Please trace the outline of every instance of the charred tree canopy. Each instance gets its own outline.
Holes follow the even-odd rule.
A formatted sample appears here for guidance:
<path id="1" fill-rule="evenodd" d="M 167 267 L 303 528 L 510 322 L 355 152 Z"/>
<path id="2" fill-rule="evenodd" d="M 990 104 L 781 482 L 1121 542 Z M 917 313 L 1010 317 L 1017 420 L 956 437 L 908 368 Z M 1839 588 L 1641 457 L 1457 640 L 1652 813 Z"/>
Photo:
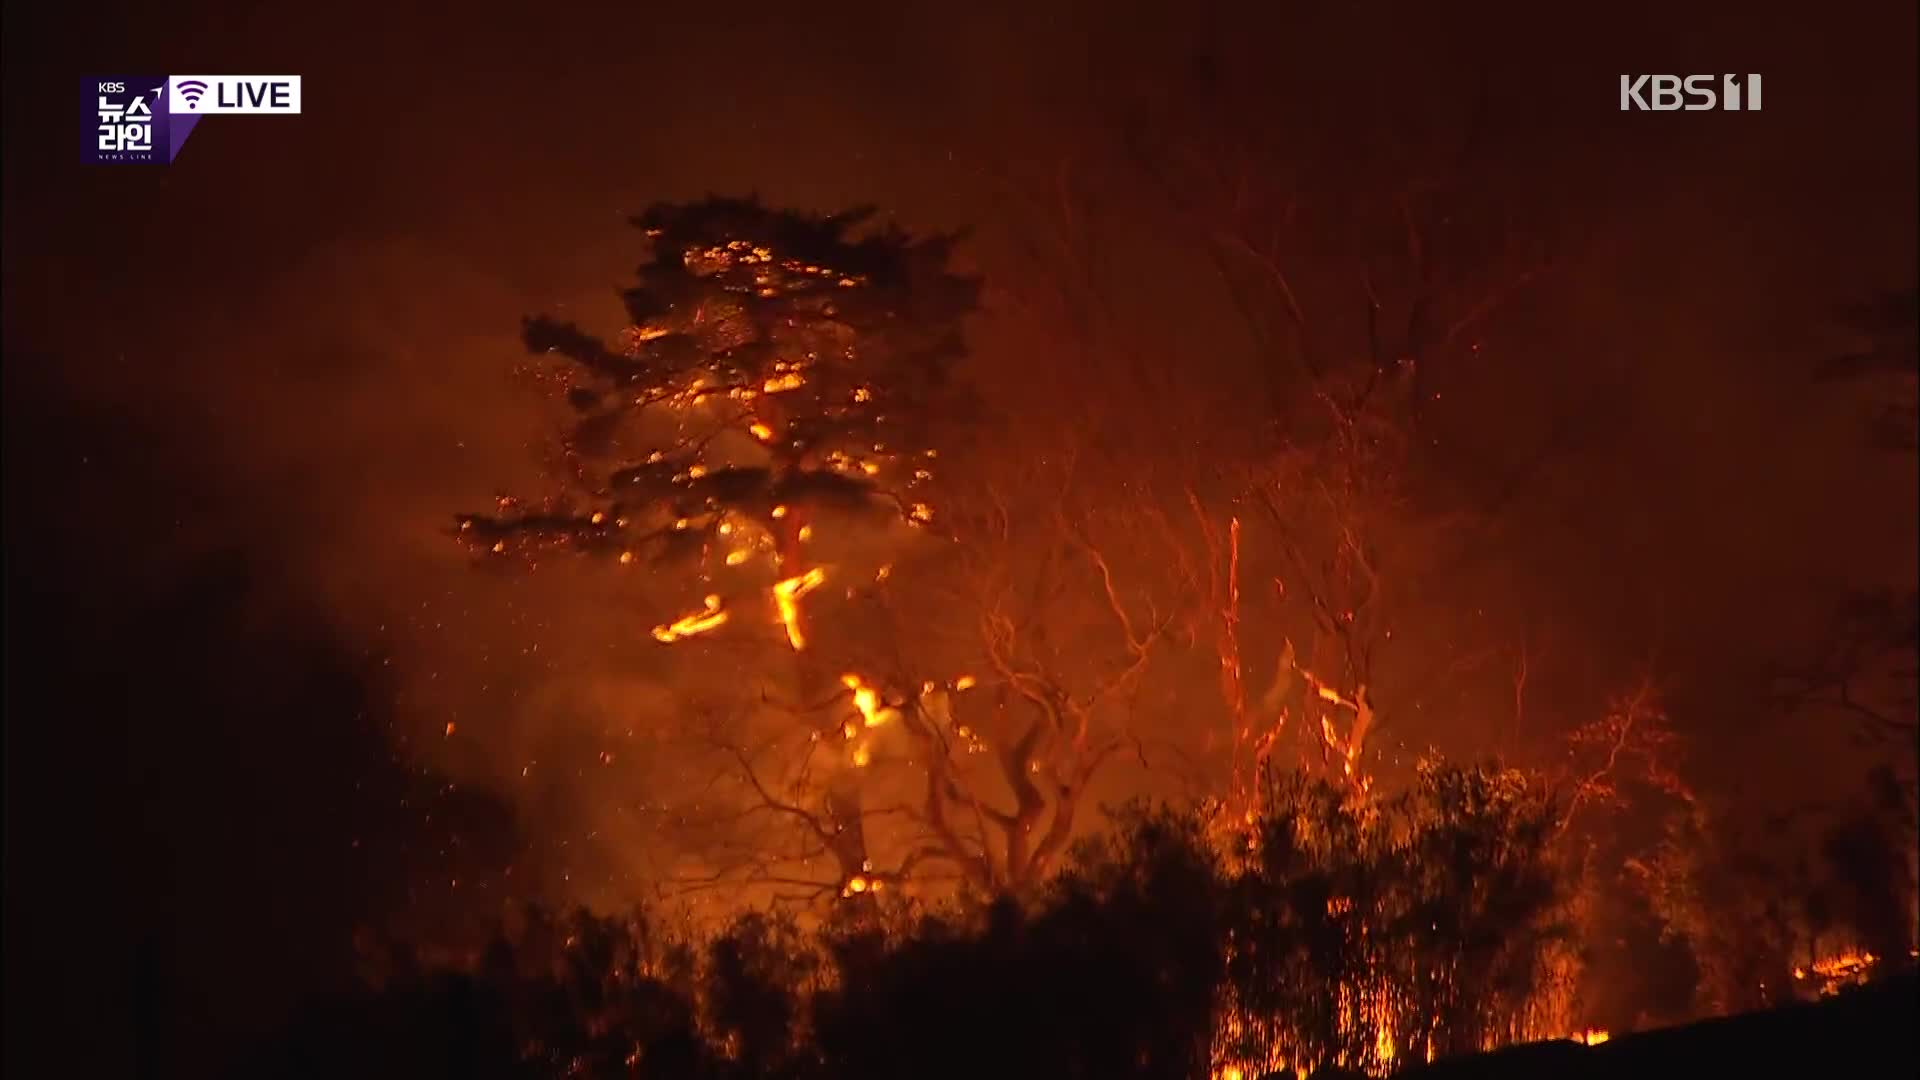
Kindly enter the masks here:
<path id="1" fill-rule="evenodd" d="M 632 220 L 651 242 L 651 256 L 622 295 L 630 323 L 616 344 L 546 316 L 526 319 L 523 338 L 531 351 L 562 360 L 565 396 L 575 415 L 564 443 L 568 493 L 532 510 L 503 497 L 498 514 L 459 517 L 460 537 L 478 553 L 527 559 L 556 548 L 633 559 L 705 553 L 715 537 L 752 525 L 774 541 L 799 529 L 810 505 L 898 515 L 917 525 L 932 519 L 919 491 L 932 476 L 934 417 L 951 418 L 964 403 L 948 374 L 964 350 L 962 322 L 978 303 L 980 283 L 948 268 L 956 234 L 913 238 L 896 227 L 869 228 L 871 208 L 822 217 L 768 208 L 756 200 L 713 198 L 698 203 L 656 205 Z"/>

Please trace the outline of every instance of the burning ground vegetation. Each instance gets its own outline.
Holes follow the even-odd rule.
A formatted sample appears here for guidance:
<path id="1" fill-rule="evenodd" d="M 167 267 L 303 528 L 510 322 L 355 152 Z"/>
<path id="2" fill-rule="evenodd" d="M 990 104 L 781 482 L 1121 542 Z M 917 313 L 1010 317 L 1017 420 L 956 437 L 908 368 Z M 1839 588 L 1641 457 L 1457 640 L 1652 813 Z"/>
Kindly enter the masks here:
<path id="1" fill-rule="evenodd" d="M 709 935 L 650 911 L 624 917 L 516 915 L 490 946 L 458 963 L 457 986 L 502 1061 L 535 1076 L 976 1076 L 985 1073 L 1236 1077 L 1389 1072 L 1408 1062 L 1567 1034 L 1571 1005 L 1570 906 L 1550 850 L 1557 810 L 1547 791 L 1516 772 L 1426 764 L 1403 796 L 1359 802 L 1340 786 L 1298 773 L 1268 773 L 1254 817 L 1224 821 L 1219 806 L 1179 812 L 1136 805 L 1115 812 L 1112 827 L 1075 845 L 1059 870 L 1028 895 L 931 906 L 868 888 L 811 921 L 792 911 L 752 913 Z M 391 956 L 375 978 L 389 996 L 424 1007 L 449 986 Z"/>
<path id="2" fill-rule="evenodd" d="M 1136 804 L 1115 811 L 1108 828 L 1076 843 L 1060 869 L 1031 893 L 929 905 L 868 887 L 808 918 L 793 908 L 752 911 L 715 930 L 654 907 L 612 916 L 516 908 L 485 947 L 428 962 L 404 946 L 369 950 L 368 994 L 316 1013 L 259 1068 L 325 1075 L 379 1075 L 395 1061 L 454 1062 L 454 1074 L 541 1077 L 669 1077 L 1130 1076 L 1231 1078 L 1385 1075 L 1441 1058 L 1548 1039 L 1598 1047 L 1611 1033 L 1577 1024 L 1579 905 L 1552 841 L 1561 810 L 1549 791 L 1517 771 L 1423 763 L 1403 795 L 1361 801 L 1327 779 L 1268 772 L 1254 818 L 1224 819 L 1219 805 L 1179 811 Z M 1853 952 L 1820 959 L 1794 977 L 1825 980 L 1821 994 L 1866 975 L 1879 958 Z"/>
<path id="3" fill-rule="evenodd" d="M 1461 334 L 1394 353 L 1372 339 L 1353 364 L 1313 366 L 1273 424 L 1232 423 L 1151 378 L 1080 373 L 1063 389 L 1028 371 L 1018 393 L 981 393 L 964 332 L 985 284 L 951 268 L 956 239 L 872 227 L 865 211 L 822 218 L 718 199 L 655 207 L 635 220 L 652 247 L 612 339 L 543 317 L 526 321 L 532 375 L 563 404 L 549 494 L 458 518 L 452 532 L 483 567 L 522 574 L 582 564 L 659 614 L 633 636 L 674 658 L 676 710 L 658 751 L 695 782 L 649 800 L 665 854 L 644 908 L 622 916 L 515 909 L 492 941 L 372 948 L 368 992 L 293 1033 L 302 1059 L 371 1075 L 369 1030 L 403 1030 L 505 1076 L 1164 1076 L 1383 1075 L 1439 1058 L 1549 1038 L 1598 1045 L 1618 1026 L 1768 1006 L 1912 963 L 1911 865 L 1910 794 L 1898 775 L 1870 785 L 1872 806 L 1811 841 L 1847 887 L 1757 863 L 1713 801 L 1693 791 L 1658 685 L 1642 679 L 1542 750 L 1500 747 L 1528 765 L 1449 762 L 1421 706 L 1464 662 L 1437 663 L 1404 596 L 1488 535 L 1484 519 L 1418 498 L 1424 388 L 1417 373 L 1490 309 L 1484 295 L 1419 297 L 1461 308 Z M 1660 1011 L 1600 1007 L 1594 959 L 1629 909 L 1691 990 Z M 1083 319 L 1063 321 L 1058 339 L 1101 357 L 1113 338 Z M 1526 707 L 1530 653 L 1521 646 L 1506 684 L 1516 729 Z M 1157 437 L 1127 442 L 1115 418 L 1147 401 Z"/>

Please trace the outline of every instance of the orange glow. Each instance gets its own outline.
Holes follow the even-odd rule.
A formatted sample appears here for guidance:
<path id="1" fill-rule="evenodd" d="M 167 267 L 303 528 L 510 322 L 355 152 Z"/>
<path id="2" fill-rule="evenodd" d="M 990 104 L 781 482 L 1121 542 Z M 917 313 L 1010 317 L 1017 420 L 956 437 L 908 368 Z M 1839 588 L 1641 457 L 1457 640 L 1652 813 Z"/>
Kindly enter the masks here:
<path id="1" fill-rule="evenodd" d="M 770 441 L 773 437 L 773 432 L 766 424 L 759 422 L 755 422 L 750 425 L 749 430 L 757 439 L 764 441 Z"/>
<path id="2" fill-rule="evenodd" d="M 842 677 L 843 684 L 854 691 L 853 701 L 863 718 L 865 727 L 879 727 L 898 717 L 898 710 L 883 705 L 876 690 L 863 682 L 858 675 L 848 673 Z"/>
<path id="3" fill-rule="evenodd" d="M 1572 1041 L 1590 1046 L 1600 1044 L 1609 1040 L 1610 1036 L 1608 1031 L 1601 1029 L 1589 1029 L 1576 1033 L 1570 1037 Z"/>
<path id="4" fill-rule="evenodd" d="M 1337 1003 L 1336 1025 L 1342 1041 L 1356 1035 L 1363 1037 L 1365 1049 L 1335 1050 L 1330 1064 L 1357 1074 L 1390 1076 L 1404 1061 L 1394 1018 L 1407 1004 L 1388 982 L 1354 983 L 1342 981 L 1333 987 Z M 1303 1048 L 1293 1044 L 1284 1020 L 1259 1016 L 1237 1005 L 1230 996 L 1225 1000 L 1214 1036 L 1213 1080 L 1239 1075 L 1243 1078 L 1290 1073 L 1305 1078 L 1308 1070 L 1305 1062 L 1289 1059 Z M 1329 904 L 1329 912 L 1351 910 L 1349 899 L 1335 897 Z M 1429 1039 L 1423 1057 L 1433 1061 L 1434 1044 Z"/>
<path id="5" fill-rule="evenodd" d="M 1828 978 L 1839 977 L 1857 973 L 1876 962 L 1879 958 L 1870 952 L 1860 952 L 1848 951 L 1816 962 L 1813 967 L 1814 973 Z"/>
<path id="6" fill-rule="evenodd" d="M 673 623 L 656 627 L 653 631 L 653 637 L 664 643 L 673 643 L 714 629 L 726 622 L 729 614 L 722 608 L 721 597 L 710 594 L 705 600 L 705 609 L 682 618 Z"/>
<path id="7" fill-rule="evenodd" d="M 789 641 L 793 649 L 800 651 L 806 647 L 806 640 L 800 622 L 800 599 L 824 582 L 826 575 L 824 569 L 816 567 L 801 575 L 780 581 L 772 588 L 780 618 L 787 631 Z"/>
<path id="8" fill-rule="evenodd" d="M 1866 950 L 1848 950 L 1815 960 L 1810 971 L 1804 967 L 1795 967 L 1792 974 L 1796 981 L 1816 981 L 1819 993 L 1823 996 L 1831 995 L 1845 984 L 1862 980 L 1881 958 Z"/>

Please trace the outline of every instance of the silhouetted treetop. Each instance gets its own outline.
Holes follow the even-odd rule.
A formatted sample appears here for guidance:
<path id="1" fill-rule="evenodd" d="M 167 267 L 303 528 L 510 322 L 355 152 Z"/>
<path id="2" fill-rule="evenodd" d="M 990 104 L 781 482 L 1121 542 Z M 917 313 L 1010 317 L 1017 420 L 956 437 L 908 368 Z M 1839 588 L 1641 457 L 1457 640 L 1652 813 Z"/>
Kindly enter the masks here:
<path id="1" fill-rule="evenodd" d="M 933 511 L 917 492 L 932 476 L 934 428 L 962 411 L 948 371 L 965 352 L 962 321 L 979 303 L 979 282 L 948 267 L 957 233 L 914 237 L 895 226 L 869 228 L 871 207 L 823 217 L 766 207 L 756 199 L 714 198 L 695 203 L 655 205 L 633 219 L 651 242 L 651 258 L 637 269 L 638 283 L 621 293 L 631 321 L 616 344 L 544 315 L 526 320 L 523 337 L 530 350 L 563 360 L 560 380 L 577 418 L 564 445 L 569 493 L 532 510 L 504 498 L 497 515 L 460 517 L 461 538 L 481 554 L 533 556 L 557 548 L 617 555 L 629 563 L 642 545 L 668 557 L 704 551 L 740 527 L 792 555 L 781 534 L 797 530 L 809 506 L 894 513 L 914 524 L 926 524 Z"/>

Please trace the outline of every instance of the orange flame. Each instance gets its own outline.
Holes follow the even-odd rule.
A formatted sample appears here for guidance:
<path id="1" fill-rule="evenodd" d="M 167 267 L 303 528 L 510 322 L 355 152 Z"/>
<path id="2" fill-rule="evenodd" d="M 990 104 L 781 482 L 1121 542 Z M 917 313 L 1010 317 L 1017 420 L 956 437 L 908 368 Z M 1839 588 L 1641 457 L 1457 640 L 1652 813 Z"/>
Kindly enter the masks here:
<path id="1" fill-rule="evenodd" d="M 1792 973 L 1795 980 L 1805 981 L 1811 978 L 1820 983 L 1819 992 L 1825 997 L 1847 982 L 1860 980 L 1876 965 L 1880 958 L 1874 953 L 1863 950 L 1849 950 L 1815 960 L 1810 971 L 1804 967 L 1795 967 Z"/>
<path id="2" fill-rule="evenodd" d="M 710 594 L 705 600 L 705 607 L 703 611 L 690 614 L 670 624 L 659 626 L 653 630 L 653 636 L 663 643 L 671 643 L 712 630 L 724 624 L 728 618 L 727 612 L 723 609 L 720 596 Z"/>
<path id="3" fill-rule="evenodd" d="M 877 727 L 887 723 L 899 715 L 897 710 L 883 705 L 877 691 L 871 686 L 865 685 L 858 675 L 850 673 L 843 676 L 842 683 L 854 691 L 853 702 L 861 714 L 866 727 Z"/>
<path id="4" fill-rule="evenodd" d="M 773 591 L 780 618 L 786 629 L 789 641 L 793 649 L 800 651 L 806 647 L 806 639 L 800 623 L 800 599 L 824 582 L 826 575 L 824 569 L 816 567 L 801 575 L 785 579 L 775 584 Z"/>

